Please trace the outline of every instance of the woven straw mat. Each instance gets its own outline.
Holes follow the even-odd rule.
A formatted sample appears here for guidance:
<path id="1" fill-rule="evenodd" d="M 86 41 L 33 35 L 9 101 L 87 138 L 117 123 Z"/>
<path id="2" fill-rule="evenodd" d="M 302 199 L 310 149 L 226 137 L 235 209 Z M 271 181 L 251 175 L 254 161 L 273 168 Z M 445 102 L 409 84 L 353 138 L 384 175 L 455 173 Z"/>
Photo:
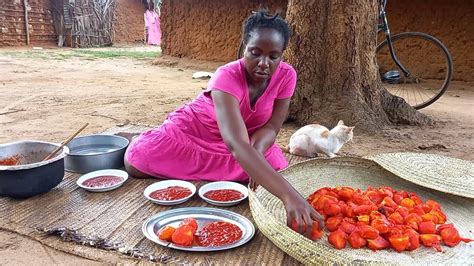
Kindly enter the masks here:
<path id="1" fill-rule="evenodd" d="M 440 191 L 470 198 L 474 198 L 474 162 L 438 155 L 407 152 L 402 153 L 390 153 L 375 155 L 367 158 L 376 162 L 384 168 L 404 179 L 422 186 Z"/>
<path id="2" fill-rule="evenodd" d="M 240 247 L 226 251 L 197 253 L 179 251 L 160 246 L 145 238 L 142 233 L 141 229 L 143 222 L 151 216 L 163 211 L 175 208 L 200 206 L 207 207 L 215 207 L 206 203 L 196 195 L 188 202 L 171 207 L 157 205 L 145 199 L 143 192 L 146 187 L 158 180 L 152 179 L 139 179 L 131 178 L 121 187 L 112 191 L 100 193 L 91 193 L 80 188 L 75 184 L 80 174 L 66 173 L 64 180 L 55 188 L 45 194 L 22 200 L 16 200 L 8 198 L 0 198 L 0 228 L 21 234 L 37 240 L 43 244 L 65 252 L 95 260 L 111 263 L 134 263 L 136 261 L 128 262 L 131 258 L 122 254 L 140 254 L 146 263 L 151 256 L 161 262 L 175 264 L 213 264 L 217 265 L 232 264 L 254 264 L 289 265 L 300 264 L 295 260 L 283 252 L 257 230 L 256 234 L 250 242 Z M 61 228 L 63 227 L 77 231 L 78 235 L 94 239 L 103 239 L 108 243 L 115 243 L 120 250 L 112 251 L 105 251 L 101 249 L 85 247 L 71 242 L 65 242 L 54 236 L 47 236 L 43 233 L 35 231 L 35 228 Z M 240 214 L 248 218 L 255 224 L 251 216 L 248 200 L 236 206 L 223 208 Z M 121 131 L 128 132 L 142 132 L 150 127 L 128 125 L 124 127 L 110 129 L 103 133 L 110 134 Z M 198 189 L 205 182 L 195 182 Z M 299 158 L 289 158 L 295 161 Z"/>
<path id="3" fill-rule="evenodd" d="M 400 253 L 390 250 L 385 250 L 374 252 L 368 249 L 354 249 L 347 247 L 341 251 L 330 246 L 325 235 L 321 240 L 314 242 L 294 232 L 285 225 L 286 218 L 285 209 L 281 201 L 261 187 L 255 192 L 249 192 L 250 206 L 254 219 L 262 233 L 288 254 L 304 264 L 432 264 L 464 264 L 474 262 L 474 251 L 473 244 L 460 243 L 456 248 L 443 247 L 443 252 L 441 253 L 429 248 L 422 247 L 412 252 L 404 252 Z M 399 178 L 381 167 L 372 161 L 360 158 L 340 157 L 341 158 L 311 160 L 298 163 L 282 171 L 283 176 L 305 197 L 322 187 L 347 186 L 364 189 L 369 186 L 377 187 L 382 185 L 417 193 L 423 200 L 434 199 L 440 203 L 448 218 L 448 223 L 454 223 L 462 237 L 474 238 L 474 224 L 473 220 L 474 208 L 474 200 L 456 196 L 425 188 Z"/>

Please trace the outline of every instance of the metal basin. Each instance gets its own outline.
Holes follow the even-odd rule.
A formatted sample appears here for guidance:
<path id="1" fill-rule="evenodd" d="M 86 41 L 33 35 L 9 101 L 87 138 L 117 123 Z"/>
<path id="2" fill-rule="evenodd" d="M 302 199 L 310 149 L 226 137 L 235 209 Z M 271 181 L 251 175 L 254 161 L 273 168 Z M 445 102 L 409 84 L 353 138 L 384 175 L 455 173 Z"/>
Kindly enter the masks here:
<path id="1" fill-rule="evenodd" d="M 69 147 L 70 151 L 65 161 L 65 167 L 67 171 L 81 173 L 85 173 L 97 170 L 108 169 L 118 169 L 124 166 L 124 157 L 125 151 L 129 143 L 127 139 L 119 136 L 111 135 L 90 135 L 73 139 L 67 146 Z"/>
<path id="2" fill-rule="evenodd" d="M 13 157 L 18 159 L 17 165 L 0 165 L 0 196 L 16 198 L 25 198 L 44 193 L 55 187 L 63 180 L 64 174 L 64 158 L 69 150 L 66 146 L 61 149 L 55 157 L 43 162 L 40 161 L 60 145 L 59 144 L 32 140 L 30 141 L 23 141 L 4 144 L 0 144 L 0 161 Z"/>

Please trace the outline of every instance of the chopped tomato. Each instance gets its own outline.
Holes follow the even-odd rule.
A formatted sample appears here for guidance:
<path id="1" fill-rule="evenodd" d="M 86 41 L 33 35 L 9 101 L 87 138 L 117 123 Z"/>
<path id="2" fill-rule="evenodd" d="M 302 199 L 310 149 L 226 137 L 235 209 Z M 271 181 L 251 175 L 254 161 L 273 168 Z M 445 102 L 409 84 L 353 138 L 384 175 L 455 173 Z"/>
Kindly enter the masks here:
<path id="1" fill-rule="evenodd" d="M 432 213 L 426 213 L 420 217 L 423 219 L 421 220 L 426 221 L 431 221 L 435 223 L 436 224 L 438 224 L 439 223 L 438 216 Z"/>
<path id="2" fill-rule="evenodd" d="M 353 189 L 349 187 L 342 187 L 338 192 L 339 197 L 344 200 L 346 201 L 351 200 L 354 194 L 354 189 Z"/>
<path id="3" fill-rule="evenodd" d="M 438 229 L 439 233 L 444 244 L 448 246 L 453 247 L 457 245 L 461 242 L 461 238 L 458 231 L 457 230 L 452 224 L 448 224 L 446 225 L 441 225 Z"/>
<path id="4" fill-rule="evenodd" d="M 382 237 L 380 236 L 375 239 L 368 239 L 367 241 L 367 245 L 370 249 L 375 251 L 385 249 L 390 247 L 390 243 Z"/>
<path id="5" fill-rule="evenodd" d="M 414 213 L 410 213 L 409 215 L 405 217 L 405 224 L 416 230 L 418 230 L 419 226 L 419 222 L 420 224 L 422 222 L 422 218 L 416 214 Z"/>
<path id="6" fill-rule="evenodd" d="M 348 241 L 351 247 L 357 249 L 366 246 L 367 242 L 367 240 L 361 237 L 359 233 L 354 231 L 349 236 Z"/>
<path id="7" fill-rule="evenodd" d="M 413 208 L 415 204 L 414 200 L 413 200 L 409 198 L 406 198 L 402 200 L 400 204 L 402 206 L 406 208 Z"/>
<path id="8" fill-rule="evenodd" d="M 323 233 L 320 227 L 319 226 L 319 222 L 315 221 L 313 221 L 312 225 L 312 229 L 310 239 L 314 241 L 315 240 L 321 239 Z"/>
<path id="9" fill-rule="evenodd" d="M 399 205 L 401 204 L 401 202 L 404 198 L 399 194 L 394 194 L 393 197 L 394 202 Z"/>
<path id="10" fill-rule="evenodd" d="M 436 251 L 440 252 L 442 251 L 440 245 L 441 240 L 441 236 L 434 234 L 420 234 L 420 238 L 424 246 L 428 247 L 432 247 L 435 248 Z"/>
<path id="11" fill-rule="evenodd" d="M 420 216 L 424 215 L 425 213 L 422 207 L 418 205 L 415 206 L 411 209 L 410 209 L 409 213 L 414 213 Z"/>
<path id="12" fill-rule="evenodd" d="M 387 219 L 393 223 L 395 224 L 399 224 L 400 225 L 404 223 L 404 219 L 403 218 L 400 214 L 400 213 L 396 211 L 394 212 L 390 215 L 389 215 Z"/>
<path id="13" fill-rule="evenodd" d="M 193 234 L 194 229 L 193 227 L 186 225 L 182 226 L 180 226 L 176 229 L 172 235 L 172 242 L 178 245 L 187 246 L 192 246 L 194 239 L 194 232 Z"/>
<path id="14" fill-rule="evenodd" d="M 424 221 L 426 222 L 421 222 L 419 225 L 419 229 L 418 231 L 422 234 L 435 234 L 436 232 L 436 225 L 434 222 L 430 221 Z"/>
<path id="15" fill-rule="evenodd" d="M 332 232 L 328 235 L 328 240 L 331 245 L 332 245 L 337 249 L 341 249 L 345 248 L 346 244 L 347 234 L 345 233 L 341 230 L 337 230 Z"/>
<path id="16" fill-rule="evenodd" d="M 337 230 L 339 227 L 340 223 L 341 223 L 343 218 L 341 217 L 337 217 L 333 216 L 335 217 L 331 217 L 326 220 L 325 225 L 328 230 L 332 232 Z"/>
<path id="17" fill-rule="evenodd" d="M 356 226 L 352 223 L 351 223 L 344 218 L 344 219 L 341 223 L 339 227 L 339 229 L 340 229 L 345 232 L 345 233 L 350 234 L 356 229 Z"/>
<path id="18" fill-rule="evenodd" d="M 339 203 L 328 202 L 324 207 L 324 213 L 329 216 L 334 216 L 340 214 L 342 212 L 341 207 L 337 204 Z"/>
<path id="19" fill-rule="evenodd" d="M 193 218 L 189 217 L 191 218 L 186 218 L 178 225 L 181 226 L 186 225 L 191 226 L 194 230 L 194 234 L 197 231 L 198 227 L 197 221 Z"/>
<path id="20" fill-rule="evenodd" d="M 430 199 L 426 201 L 425 204 L 431 207 L 431 209 L 436 210 L 441 210 L 441 207 L 439 203 L 433 200 Z"/>
<path id="21" fill-rule="evenodd" d="M 407 229 L 405 232 L 405 233 L 409 238 L 410 246 L 406 249 L 410 251 L 417 249 L 420 245 L 419 239 L 419 235 L 415 230 L 411 229 Z"/>
<path id="22" fill-rule="evenodd" d="M 377 209 L 375 205 L 360 205 L 353 208 L 355 214 L 358 215 L 366 215 L 370 214 L 373 210 L 377 210 Z"/>
<path id="23" fill-rule="evenodd" d="M 382 205 L 389 207 L 396 208 L 398 206 L 397 203 L 394 202 L 393 199 L 387 196 L 387 197 L 384 198 L 382 202 Z"/>
<path id="24" fill-rule="evenodd" d="M 370 225 L 377 230 L 380 234 L 384 234 L 389 232 L 391 227 L 389 222 L 384 218 L 382 218 L 373 220 L 372 221 Z"/>
<path id="25" fill-rule="evenodd" d="M 367 224 L 367 226 L 370 222 L 370 216 L 368 215 L 360 215 L 358 216 L 357 217 L 358 221 L 363 224 Z"/>
<path id="26" fill-rule="evenodd" d="M 367 197 L 372 201 L 372 203 L 376 204 L 380 204 L 382 201 L 385 195 L 386 194 L 383 194 L 379 191 L 371 190 L 366 192 Z"/>
<path id="27" fill-rule="evenodd" d="M 158 238 L 165 241 L 171 241 L 173 233 L 174 233 L 176 229 L 174 227 L 167 225 L 165 226 L 160 228 L 158 232 Z"/>
<path id="28" fill-rule="evenodd" d="M 356 231 L 359 232 L 360 236 L 366 239 L 375 239 L 379 236 L 379 232 L 374 228 L 368 225 L 357 225 L 356 227 Z"/>
<path id="29" fill-rule="evenodd" d="M 441 211 L 433 208 L 430 212 L 432 214 L 437 217 L 438 221 L 438 224 L 444 224 L 446 221 L 446 215 Z"/>
<path id="30" fill-rule="evenodd" d="M 389 237 L 389 241 L 392 247 L 398 252 L 404 251 L 405 250 L 409 247 L 410 243 L 409 236 L 405 235 L 392 235 Z"/>

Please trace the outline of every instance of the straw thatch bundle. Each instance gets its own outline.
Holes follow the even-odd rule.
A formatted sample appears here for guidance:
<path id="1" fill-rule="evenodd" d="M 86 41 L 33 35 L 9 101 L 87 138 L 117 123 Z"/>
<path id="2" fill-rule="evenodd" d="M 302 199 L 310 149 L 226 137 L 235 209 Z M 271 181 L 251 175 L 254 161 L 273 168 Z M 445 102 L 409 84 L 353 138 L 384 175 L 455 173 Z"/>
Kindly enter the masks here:
<path id="1" fill-rule="evenodd" d="M 113 41 L 113 23 L 116 0 L 53 0 L 53 10 L 57 33 L 60 40 L 58 44 L 62 46 L 61 38 L 64 38 L 64 34 L 65 28 L 69 28 L 65 24 L 70 20 L 72 24 L 70 28 L 71 44 L 72 47 L 99 47 L 112 45 Z"/>

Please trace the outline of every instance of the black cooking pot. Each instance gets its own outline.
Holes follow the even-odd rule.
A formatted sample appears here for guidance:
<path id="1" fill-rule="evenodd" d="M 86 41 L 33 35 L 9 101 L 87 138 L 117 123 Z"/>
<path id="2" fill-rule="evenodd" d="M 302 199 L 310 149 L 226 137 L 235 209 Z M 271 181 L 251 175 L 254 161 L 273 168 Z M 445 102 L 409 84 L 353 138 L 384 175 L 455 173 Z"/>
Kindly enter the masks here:
<path id="1" fill-rule="evenodd" d="M 64 174 L 64 158 L 69 150 L 67 147 L 63 147 L 54 157 L 46 161 L 41 160 L 61 145 L 58 144 L 38 141 L 21 141 L 19 142 L 9 143 L 0 145 L 0 196 L 16 198 L 25 198 L 40 194 L 47 192 L 58 185 L 63 180 Z M 8 159 L 13 159 L 18 162 L 14 165 L 1 165 Z"/>

